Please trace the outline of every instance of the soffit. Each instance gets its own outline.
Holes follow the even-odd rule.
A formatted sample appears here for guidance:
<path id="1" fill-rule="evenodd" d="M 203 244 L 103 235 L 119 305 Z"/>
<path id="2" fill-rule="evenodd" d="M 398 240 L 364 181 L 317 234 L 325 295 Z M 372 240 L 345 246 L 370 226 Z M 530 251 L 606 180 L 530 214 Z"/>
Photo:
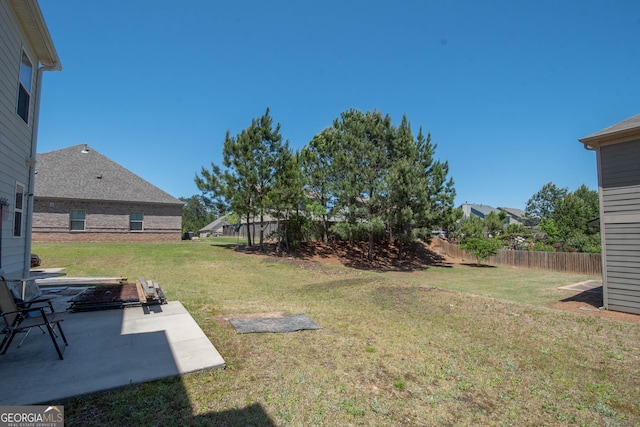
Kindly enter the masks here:
<path id="1" fill-rule="evenodd" d="M 16 15 L 19 23 L 23 30 L 40 63 L 45 66 L 58 70 L 62 69 L 61 68 L 60 60 L 43 17 L 39 6 L 36 0 L 9 0 L 9 3 Z"/>

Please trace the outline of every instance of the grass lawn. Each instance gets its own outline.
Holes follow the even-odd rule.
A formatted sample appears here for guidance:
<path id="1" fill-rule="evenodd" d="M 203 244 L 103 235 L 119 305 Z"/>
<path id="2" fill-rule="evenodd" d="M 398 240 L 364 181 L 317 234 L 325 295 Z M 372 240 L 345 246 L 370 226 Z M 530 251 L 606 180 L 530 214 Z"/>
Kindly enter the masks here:
<path id="1" fill-rule="evenodd" d="M 68 276 L 142 276 L 158 281 L 170 300 L 180 300 L 228 363 L 225 370 L 207 371 L 64 401 L 66 425 L 293 425 L 297 426 L 394 425 L 640 425 L 640 325 L 550 309 L 551 304 L 569 295 L 555 288 L 595 277 L 509 268 L 433 267 L 411 272 L 374 272 L 335 266 L 304 268 L 259 255 L 247 255 L 233 251 L 236 240 L 214 239 L 171 243 L 79 244 L 34 243 L 33 252 L 42 257 L 44 267 L 65 267 Z M 273 312 L 304 313 L 324 327 L 320 330 L 281 334 L 237 334 L 225 319 L 234 315 Z"/>

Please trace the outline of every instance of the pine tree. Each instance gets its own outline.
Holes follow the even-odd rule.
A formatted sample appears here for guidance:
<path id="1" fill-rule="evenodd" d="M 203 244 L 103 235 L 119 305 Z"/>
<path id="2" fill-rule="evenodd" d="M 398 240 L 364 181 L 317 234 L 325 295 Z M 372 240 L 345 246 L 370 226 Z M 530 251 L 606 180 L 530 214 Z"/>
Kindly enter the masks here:
<path id="1" fill-rule="evenodd" d="M 362 234 L 368 235 L 368 259 L 372 261 L 374 254 L 374 243 L 376 234 L 384 231 L 384 185 L 389 169 L 389 159 L 388 150 L 393 138 L 393 130 L 390 117 L 375 111 L 364 113 L 352 109 L 342 114 L 340 119 L 335 121 L 336 143 L 334 161 L 334 171 L 336 179 L 336 189 L 337 205 L 345 216 L 346 221 L 334 229 L 340 234 L 353 242 L 355 236 Z"/>
<path id="2" fill-rule="evenodd" d="M 227 130 L 223 147 L 223 160 L 224 172 L 217 166 L 213 164 L 211 172 L 203 168 L 201 172 L 202 176 L 196 176 L 196 183 L 200 188 L 223 194 L 232 212 L 245 219 L 247 224 L 247 243 L 250 247 L 253 243 L 252 234 L 255 239 L 255 219 L 259 217 L 260 229 L 260 247 L 263 248 L 264 236 L 264 216 L 271 207 L 272 194 L 277 179 L 282 158 L 289 151 L 288 142 L 283 142 L 280 133 L 280 124 L 273 125 L 273 119 L 269 116 L 270 111 L 268 107 L 265 113 L 259 119 L 253 119 L 250 126 L 233 138 Z M 249 228 L 252 222 L 254 226 L 253 234 Z"/>
<path id="3" fill-rule="evenodd" d="M 308 145 L 303 148 L 300 155 L 301 163 L 306 185 L 308 202 L 306 208 L 312 216 L 312 220 L 319 215 L 322 225 L 322 239 L 325 243 L 328 241 L 329 219 L 335 204 L 335 174 L 333 170 L 333 158 L 335 151 L 335 128 L 326 128 L 318 134 L 314 136 Z"/>
<path id="4" fill-rule="evenodd" d="M 398 245 L 398 257 L 403 258 L 403 246 L 419 237 L 430 238 L 431 229 L 452 212 L 455 193 L 452 179 L 447 180 L 448 164 L 435 161 L 433 157 L 436 146 L 431 143 L 430 136 L 424 137 L 421 128 L 415 140 L 408 119 L 404 115 L 400 125 L 396 130 L 393 144 L 390 148 L 390 169 L 386 202 L 388 222 L 392 240 Z"/>

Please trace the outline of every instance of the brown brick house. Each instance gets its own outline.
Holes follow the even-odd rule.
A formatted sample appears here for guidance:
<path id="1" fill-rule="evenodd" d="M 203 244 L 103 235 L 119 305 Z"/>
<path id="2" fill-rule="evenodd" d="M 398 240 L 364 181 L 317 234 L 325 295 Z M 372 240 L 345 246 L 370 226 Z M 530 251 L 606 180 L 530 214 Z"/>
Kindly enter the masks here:
<path id="1" fill-rule="evenodd" d="M 83 144 L 37 155 L 32 232 L 32 241 L 146 241 L 169 240 L 176 241 L 181 239 L 182 211 L 184 203 L 87 146 Z"/>

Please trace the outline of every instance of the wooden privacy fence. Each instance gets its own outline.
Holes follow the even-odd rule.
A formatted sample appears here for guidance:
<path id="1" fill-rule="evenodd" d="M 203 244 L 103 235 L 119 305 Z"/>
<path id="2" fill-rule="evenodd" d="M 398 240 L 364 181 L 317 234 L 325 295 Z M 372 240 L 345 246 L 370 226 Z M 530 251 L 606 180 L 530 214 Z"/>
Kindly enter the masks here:
<path id="1" fill-rule="evenodd" d="M 526 251 L 518 250 L 500 250 L 497 256 L 488 258 L 485 262 L 491 265 L 505 265 L 518 267 L 549 270 L 563 272 L 567 272 L 592 275 L 602 275 L 601 254 L 560 252 Z M 440 248 L 439 251 L 453 258 L 462 259 L 472 261 L 476 259 L 457 245 L 438 238 L 434 239 L 434 246 Z"/>

